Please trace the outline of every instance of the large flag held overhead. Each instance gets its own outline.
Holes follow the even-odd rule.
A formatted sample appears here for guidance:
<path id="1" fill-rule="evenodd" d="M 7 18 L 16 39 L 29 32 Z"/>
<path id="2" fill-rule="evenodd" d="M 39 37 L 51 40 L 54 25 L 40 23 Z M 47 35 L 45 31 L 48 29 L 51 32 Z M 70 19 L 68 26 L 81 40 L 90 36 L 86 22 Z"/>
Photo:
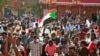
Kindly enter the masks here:
<path id="1" fill-rule="evenodd" d="M 52 22 L 51 21 L 51 20 L 55 20 L 57 17 L 56 13 L 57 13 L 56 9 L 50 9 L 46 15 L 41 19 L 38 20 L 39 27 L 42 27 L 44 25 L 45 21 L 48 21 L 48 23 Z M 49 19 L 50 20 L 48 20 L 48 19 Z"/>

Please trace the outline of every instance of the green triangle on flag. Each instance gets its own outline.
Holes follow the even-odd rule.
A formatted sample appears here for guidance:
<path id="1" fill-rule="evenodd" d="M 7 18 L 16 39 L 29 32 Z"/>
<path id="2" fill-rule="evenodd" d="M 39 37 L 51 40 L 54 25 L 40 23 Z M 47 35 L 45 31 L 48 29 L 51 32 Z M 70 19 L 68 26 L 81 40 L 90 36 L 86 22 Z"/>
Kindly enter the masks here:
<path id="1" fill-rule="evenodd" d="M 54 7 L 54 9 L 50 9 L 46 15 L 44 16 L 43 17 L 41 21 L 40 20 L 38 21 L 39 25 L 39 27 L 43 27 L 44 23 L 46 24 L 51 22 L 51 21 L 55 21 L 53 20 L 57 19 L 57 11 Z M 51 20 L 48 20 L 49 19 Z M 46 22 L 47 20 L 47 23 Z M 49 21 L 49 22 L 48 23 L 48 21 Z"/>
<path id="2" fill-rule="evenodd" d="M 50 15 L 50 16 L 52 19 L 56 19 L 57 17 L 57 11 L 55 9 Z"/>

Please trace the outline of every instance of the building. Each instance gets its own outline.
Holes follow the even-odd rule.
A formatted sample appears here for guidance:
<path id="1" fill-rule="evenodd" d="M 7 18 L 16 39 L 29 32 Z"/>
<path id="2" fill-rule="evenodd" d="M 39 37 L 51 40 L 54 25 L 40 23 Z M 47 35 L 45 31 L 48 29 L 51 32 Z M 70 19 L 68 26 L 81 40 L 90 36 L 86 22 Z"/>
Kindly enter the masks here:
<path id="1" fill-rule="evenodd" d="M 100 13 L 100 0 L 41 0 L 41 3 L 45 9 L 46 8 L 48 7 L 49 9 L 52 8 L 56 8 L 58 12 L 57 15 L 58 13 L 58 17 L 61 17 L 66 11 L 70 11 L 73 15 L 79 14 L 78 13 L 86 17 L 87 17 L 91 18 L 92 16 L 92 14 L 96 14 Z"/>
<path id="2" fill-rule="evenodd" d="M 3 6 L 2 7 L 0 10 L 0 16 L 1 14 L 0 18 L 4 15 L 11 14 L 11 13 L 17 16 L 20 15 L 24 14 L 22 13 L 27 13 L 31 12 L 32 6 L 40 1 L 38 0 L 12 0 L 11 2 L 6 4 Z"/>

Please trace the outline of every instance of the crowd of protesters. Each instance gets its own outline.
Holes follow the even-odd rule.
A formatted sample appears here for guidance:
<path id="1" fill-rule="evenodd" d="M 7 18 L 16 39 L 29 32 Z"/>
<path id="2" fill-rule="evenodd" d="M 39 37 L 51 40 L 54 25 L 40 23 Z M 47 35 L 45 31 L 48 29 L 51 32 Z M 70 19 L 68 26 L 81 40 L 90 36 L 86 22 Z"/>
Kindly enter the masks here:
<path id="1" fill-rule="evenodd" d="M 100 24 L 99 22 L 95 22 L 89 19 L 85 19 L 78 15 L 77 14 L 74 18 L 69 12 L 69 14 L 62 17 L 61 20 L 58 20 L 57 23 L 52 23 L 54 24 L 43 27 L 38 27 L 38 23 L 32 23 L 35 22 L 34 17 L 19 17 L 21 18 L 9 17 L 3 18 L 2 22 L 1 20 L 1 25 L 3 26 L 4 30 L 5 31 L 0 34 L 0 56 L 98 56 L 100 53 Z M 42 40 L 39 39 L 43 38 L 42 39 Z"/>

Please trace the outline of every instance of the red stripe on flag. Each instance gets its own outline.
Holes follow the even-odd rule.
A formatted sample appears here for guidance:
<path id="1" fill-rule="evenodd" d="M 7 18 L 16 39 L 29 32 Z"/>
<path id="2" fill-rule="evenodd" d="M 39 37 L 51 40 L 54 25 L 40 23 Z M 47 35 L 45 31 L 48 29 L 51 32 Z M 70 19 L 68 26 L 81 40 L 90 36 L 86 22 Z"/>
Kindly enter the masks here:
<path id="1" fill-rule="evenodd" d="M 54 11 L 55 10 L 57 9 L 54 8 L 52 9 L 50 9 L 49 12 L 50 13 Z"/>
<path id="2" fill-rule="evenodd" d="M 42 22 L 42 19 L 38 19 L 38 24 Z"/>

